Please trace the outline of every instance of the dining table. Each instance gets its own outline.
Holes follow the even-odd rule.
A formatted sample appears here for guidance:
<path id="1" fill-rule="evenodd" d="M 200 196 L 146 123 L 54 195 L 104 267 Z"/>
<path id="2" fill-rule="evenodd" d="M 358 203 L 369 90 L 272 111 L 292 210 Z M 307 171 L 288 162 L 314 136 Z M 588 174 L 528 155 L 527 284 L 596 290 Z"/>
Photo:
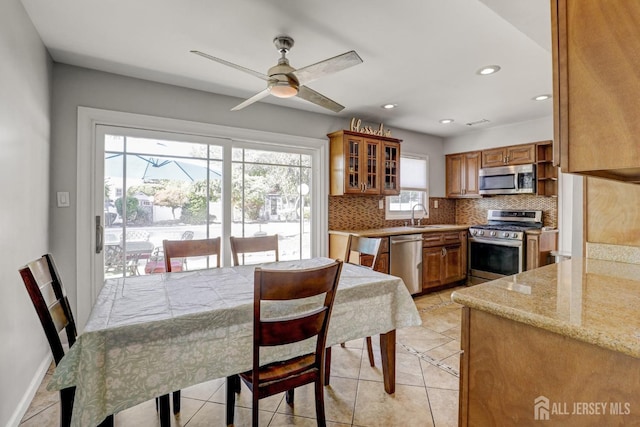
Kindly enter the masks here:
<path id="1" fill-rule="evenodd" d="M 56 368 L 48 385 L 50 391 L 76 386 L 72 426 L 97 426 L 105 417 L 159 396 L 200 383 L 250 370 L 252 366 L 254 285 L 255 264 L 201 270 L 156 274 L 105 280 L 83 331 Z M 342 269 L 329 326 L 327 346 L 379 334 L 384 384 L 387 393 L 395 393 L 395 363 L 396 329 L 421 325 L 419 313 L 402 279 L 345 262 Z M 262 363 L 288 359 L 312 350 L 315 344 L 308 341 L 297 344 L 271 348 L 263 354 Z M 264 269 L 305 269 L 330 264 L 333 259 L 317 257 L 309 259 L 276 262 L 259 265 Z"/>

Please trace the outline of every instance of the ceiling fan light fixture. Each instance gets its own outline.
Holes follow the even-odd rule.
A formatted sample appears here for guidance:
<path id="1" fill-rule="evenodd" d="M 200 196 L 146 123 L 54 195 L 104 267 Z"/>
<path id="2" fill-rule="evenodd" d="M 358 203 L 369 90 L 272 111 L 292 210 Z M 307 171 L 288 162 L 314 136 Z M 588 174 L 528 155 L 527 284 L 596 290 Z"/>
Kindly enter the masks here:
<path id="1" fill-rule="evenodd" d="M 288 98 L 298 95 L 298 88 L 294 86 L 287 82 L 280 81 L 270 86 L 270 93 L 275 96 L 281 98 Z"/>

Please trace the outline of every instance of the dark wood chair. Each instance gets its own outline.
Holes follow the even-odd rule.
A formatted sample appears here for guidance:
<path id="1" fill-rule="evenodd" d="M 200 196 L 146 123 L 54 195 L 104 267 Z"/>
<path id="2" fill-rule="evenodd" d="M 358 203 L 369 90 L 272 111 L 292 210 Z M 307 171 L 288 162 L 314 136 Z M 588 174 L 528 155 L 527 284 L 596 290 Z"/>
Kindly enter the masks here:
<path id="1" fill-rule="evenodd" d="M 62 283 L 56 268 L 53 258 L 50 254 L 45 254 L 40 258 L 19 269 L 20 274 L 39 318 L 50 346 L 56 367 L 65 354 L 65 349 L 59 334 L 65 329 L 69 347 L 73 346 L 76 340 L 77 334 L 74 318 Z M 75 394 L 75 386 L 60 390 L 60 427 L 70 427 Z M 99 426 L 113 426 L 113 415 L 109 415 Z"/>
<path id="2" fill-rule="evenodd" d="M 251 237 L 230 237 L 230 242 L 234 265 L 240 265 L 239 258 L 239 254 L 262 252 L 267 252 L 274 251 L 275 255 L 275 262 L 279 261 L 278 240 L 278 235 Z M 242 263 L 244 265 L 244 259 Z"/>
<path id="3" fill-rule="evenodd" d="M 336 261 L 328 265 L 318 268 L 298 270 L 266 270 L 259 267 L 254 272 L 254 327 L 253 366 L 252 370 L 227 378 L 227 425 L 232 425 L 234 418 L 235 395 L 241 378 L 252 392 L 252 426 L 258 426 L 258 403 L 260 399 L 285 391 L 288 404 L 293 404 L 294 388 L 311 383 L 315 383 L 316 414 L 318 426 L 325 426 L 324 395 L 324 363 L 326 340 L 329 322 L 343 261 Z M 316 346 L 313 352 L 284 361 L 280 361 L 260 366 L 261 347 L 279 346 L 301 341 L 316 336 Z M 317 299 L 318 306 L 303 313 L 293 313 L 289 316 L 278 313 L 277 317 L 265 318 L 262 312 L 264 301 L 276 304 L 324 294 L 324 299 Z"/>
<path id="4" fill-rule="evenodd" d="M 217 237 L 218 238 L 190 240 L 163 240 L 163 247 L 165 266 L 165 272 L 172 272 L 172 259 L 179 258 L 184 259 L 189 257 L 202 256 L 216 256 L 216 268 L 220 267 L 220 256 L 221 238 Z M 179 414 L 181 405 L 180 402 L 180 390 L 172 392 L 173 408 L 174 414 Z"/>
<path id="5" fill-rule="evenodd" d="M 382 238 L 372 238 L 349 235 L 345 253 L 345 258 L 346 262 L 363 266 L 372 269 L 374 268 L 380 249 Z M 367 350 L 370 366 L 375 366 L 375 362 L 374 357 L 371 337 L 367 335 L 366 340 Z M 329 384 L 331 356 L 331 346 L 326 349 L 326 356 L 325 383 Z M 341 347 L 345 347 L 345 343 L 341 343 Z"/>
<path id="6" fill-rule="evenodd" d="M 171 273 L 172 269 L 171 259 L 180 258 L 185 258 L 199 256 L 216 256 L 216 268 L 220 266 L 220 254 L 221 240 L 219 236 L 218 238 L 190 240 L 163 240 L 163 248 L 165 264 L 165 271 Z"/>

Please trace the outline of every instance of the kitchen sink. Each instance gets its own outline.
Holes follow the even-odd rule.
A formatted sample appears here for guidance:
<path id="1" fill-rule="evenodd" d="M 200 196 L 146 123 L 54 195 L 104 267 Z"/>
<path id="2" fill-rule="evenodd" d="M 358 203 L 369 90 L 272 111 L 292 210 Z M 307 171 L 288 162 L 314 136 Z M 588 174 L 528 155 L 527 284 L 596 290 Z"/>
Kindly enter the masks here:
<path id="1" fill-rule="evenodd" d="M 408 226 L 411 228 L 445 228 L 453 226 L 454 225 L 440 224 L 427 224 L 423 225 L 418 225 Z"/>

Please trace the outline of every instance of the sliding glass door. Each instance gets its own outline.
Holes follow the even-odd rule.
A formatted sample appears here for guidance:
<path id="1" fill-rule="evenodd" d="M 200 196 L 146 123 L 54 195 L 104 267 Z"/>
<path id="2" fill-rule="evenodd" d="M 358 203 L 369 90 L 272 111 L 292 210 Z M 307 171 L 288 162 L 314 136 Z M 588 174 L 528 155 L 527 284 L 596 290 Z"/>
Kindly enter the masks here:
<path id="1" fill-rule="evenodd" d="M 99 160 L 103 164 L 96 168 L 96 183 L 103 183 L 102 188 L 96 188 L 104 197 L 97 213 L 102 227 L 102 263 L 105 278 L 152 274 L 164 272 L 162 240 L 197 239 L 221 236 L 225 242 L 229 235 L 246 236 L 279 234 L 280 260 L 310 258 L 312 244 L 310 231 L 313 187 L 311 176 L 312 155 L 299 147 L 267 145 L 267 149 L 254 149 L 255 144 L 245 144 L 232 140 L 110 126 L 98 126 Z M 174 267 L 191 269 L 208 267 L 213 261 L 205 257 Z M 257 255 L 246 263 L 266 262 Z M 230 265 L 230 255 L 223 253 L 223 262 Z M 229 247 L 224 243 L 223 251 Z"/>

